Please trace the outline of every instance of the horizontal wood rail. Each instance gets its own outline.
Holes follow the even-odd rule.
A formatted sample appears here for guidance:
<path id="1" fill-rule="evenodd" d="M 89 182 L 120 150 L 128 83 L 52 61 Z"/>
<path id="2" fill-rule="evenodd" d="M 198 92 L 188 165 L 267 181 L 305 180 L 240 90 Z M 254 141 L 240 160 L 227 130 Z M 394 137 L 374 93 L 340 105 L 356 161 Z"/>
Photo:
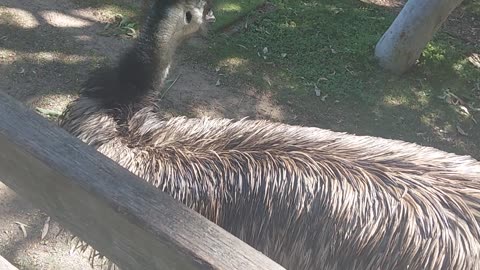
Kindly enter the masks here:
<path id="1" fill-rule="evenodd" d="M 0 270 L 17 270 L 19 269 L 14 266 L 4 258 L 1 255 L 0 257 Z"/>
<path id="2" fill-rule="evenodd" d="M 88 243 L 123 269 L 213 269 L 238 270 L 266 269 L 275 270 L 283 268 L 256 250 L 166 194 L 159 191 L 97 151 L 35 113 L 27 109 L 17 101 L 0 91 L 0 179 L 16 192 L 50 215 L 73 233 Z"/>

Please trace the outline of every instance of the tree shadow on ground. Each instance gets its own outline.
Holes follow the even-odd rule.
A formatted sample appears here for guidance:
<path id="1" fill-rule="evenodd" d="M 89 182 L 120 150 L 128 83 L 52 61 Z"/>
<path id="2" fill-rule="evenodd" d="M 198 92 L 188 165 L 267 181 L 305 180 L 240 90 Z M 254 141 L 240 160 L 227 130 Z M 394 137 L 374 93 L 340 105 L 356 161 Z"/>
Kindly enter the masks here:
<path id="1" fill-rule="evenodd" d="M 218 67 L 234 59 L 242 64 L 240 70 L 228 71 L 228 80 L 238 77 L 255 82 L 272 93 L 279 104 L 285 104 L 284 110 L 295 114 L 288 123 L 314 126 L 364 135 L 370 135 L 409 141 L 479 158 L 480 128 L 475 122 L 480 115 L 467 105 L 470 116 L 463 115 L 459 110 L 460 106 L 442 98 L 448 90 L 473 107 L 480 107 L 480 90 L 476 88 L 480 72 L 466 59 L 479 48 L 474 45 L 443 32 L 439 33 L 429 45 L 419 60 L 419 64 L 408 73 L 400 77 L 387 74 L 377 66 L 373 51 L 376 43 L 396 16 L 383 8 L 351 1 L 314 1 L 305 1 L 301 4 L 291 1 L 278 5 L 275 11 L 255 21 L 245 21 L 241 24 L 249 26 L 231 34 L 215 37 L 209 42 L 215 45 L 206 57 L 216 60 Z M 320 95 L 316 97 L 315 86 Z"/>
<path id="2" fill-rule="evenodd" d="M 20 100 L 32 106 L 42 106 L 59 111 L 75 96 L 91 70 L 103 64 L 112 64 L 118 56 L 132 44 L 132 40 L 109 36 L 102 36 L 104 17 L 97 9 L 112 8 L 112 1 L 90 1 L 94 8 L 88 7 L 88 3 L 64 3 L 60 6 L 53 8 L 47 2 L 27 5 L 21 1 L 6 1 L 4 8 L 19 10 L 28 15 L 34 22 L 34 27 L 23 27 L 17 23 L 0 24 L 0 31 L 6 35 L 0 46 L 6 59 L 0 67 L 0 71 L 5 79 L 0 82 L 0 88 Z M 257 113 L 257 101 L 255 95 L 245 95 L 243 90 L 239 90 L 236 94 L 216 85 L 216 75 L 202 70 L 205 65 L 195 65 L 179 54 L 176 67 L 171 74 L 172 79 L 181 73 L 180 79 L 176 82 L 163 99 L 165 104 L 166 115 L 181 115 L 198 116 L 205 115 L 237 118 L 249 115 L 270 118 L 270 109 L 261 105 Z M 203 50 L 194 44 L 182 51 L 188 54 L 188 50 Z M 278 109 L 272 108 L 274 118 Z M 13 18 L 12 21 L 16 20 L 21 23 L 23 19 Z M 112 10 L 119 10 L 126 8 L 121 6 Z M 63 101 L 60 94 L 65 94 Z M 128 6 L 128 0 L 123 3 Z"/>
<path id="3" fill-rule="evenodd" d="M 42 234 L 47 216 L 36 209 L 34 205 L 22 199 L 0 182 L 0 215 L 2 218 L 0 221 L 0 255 L 20 269 L 73 269 L 77 270 L 86 269 L 91 269 L 87 257 L 78 253 L 72 256 L 69 252 L 69 242 L 71 235 L 66 231 L 60 228 L 54 220 L 50 219 L 48 230 L 45 230 L 46 233 L 45 238 L 41 239 Z M 25 229 L 26 238 L 23 233 L 21 226 Z"/>
<path id="4" fill-rule="evenodd" d="M 10 12 L 13 21 L 0 24 L 0 31 L 2 35 L 0 46 L 2 61 L 0 68 L 3 78 L 0 83 L 0 88 L 23 102 L 31 103 L 42 96 L 52 93 L 73 93 L 79 89 L 81 81 L 85 79 L 88 72 L 100 64 L 112 58 L 120 51 L 124 49 L 129 45 L 131 41 L 96 35 L 103 29 L 102 24 L 97 21 L 75 15 L 77 10 L 73 4 L 63 3 L 59 6 L 45 2 L 27 5 L 24 1 L 7 1 L 1 5 L 4 14 Z M 32 22 L 27 28 L 25 25 L 25 14 L 29 15 Z"/>

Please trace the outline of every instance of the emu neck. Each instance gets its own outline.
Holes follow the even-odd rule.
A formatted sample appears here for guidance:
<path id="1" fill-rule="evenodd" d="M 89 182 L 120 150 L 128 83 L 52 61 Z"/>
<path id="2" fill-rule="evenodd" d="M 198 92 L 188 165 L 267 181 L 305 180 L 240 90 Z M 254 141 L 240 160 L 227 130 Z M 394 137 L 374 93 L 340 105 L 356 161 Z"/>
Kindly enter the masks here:
<path id="1" fill-rule="evenodd" d="M 177 22 L 179 19 L 175 12 L 172 13 L 173 7 L 157 12 L 163 7 L 154 6 L 152 13 L 146 20 L 144 29 L 141 32 L 136 45 L 134 49 L 141 63 L 150 68 L 150 72 L 152 72 L 152 82 L 154 79 L 156 83 L 163 86 L 165 80 L 168 74 L 171 63 L 176 50 L 180 42 L 177 32 Z"/>
<path id="2" fill-rule="evenodd" d="M 158 92 L 163 85 L 168 73 L 176 47 L 180 44 L 180 39 L 176 33 L 178 17 L 175 12 L 171 12 L 174 7 L 160 7 L 156 4 L 152 9 L 138 38 L 134 46 L 121 57 L 119 63 L 115 68 L 108 70 L 99 73 L 88 81 L 85 87 L 87 96 L 94 97 L 102 100 L 107 107 L 116 108 L 126 105 L 138 104 L 141 101 L 151 97 L 153 93 Z"/>

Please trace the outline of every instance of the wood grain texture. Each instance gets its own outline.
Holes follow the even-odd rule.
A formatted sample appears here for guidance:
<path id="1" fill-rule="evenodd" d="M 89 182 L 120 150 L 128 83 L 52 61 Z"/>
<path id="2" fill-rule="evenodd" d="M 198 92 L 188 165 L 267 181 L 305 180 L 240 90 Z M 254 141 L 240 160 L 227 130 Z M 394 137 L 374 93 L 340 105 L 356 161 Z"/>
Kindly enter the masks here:
<path id="1" fill-rule="evenodd" d="M 0 270 L 19 270 L 4 258 L 1 255 L 0 258 Z"/>
<path id="2" fill-rule="evenodd" d="M 55 219 L 124 269 L 284 269 L 240 240 L 164 193 L 160 192 L 125 169 L 40 116 L 26 109 L 18 102 L 0 91 L 0 179 L 18 193 L 48 213 Z"/>

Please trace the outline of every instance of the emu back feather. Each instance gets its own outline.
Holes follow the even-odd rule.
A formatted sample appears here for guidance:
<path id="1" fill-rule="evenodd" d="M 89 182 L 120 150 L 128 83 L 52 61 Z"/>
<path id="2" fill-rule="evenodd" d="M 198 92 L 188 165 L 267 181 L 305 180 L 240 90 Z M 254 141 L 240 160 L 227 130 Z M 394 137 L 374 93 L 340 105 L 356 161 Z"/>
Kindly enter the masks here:
<path id="1" fill-rule="evenodd" d="M 70 132 L 131 171 L 195 210 L 289 269 L 480 269 L 480 162 L 466 156 L 459 156 L 434 149 L 400 141 L 338 133 L 322 129 L 294 126 L 264 121 L 215 119 L 190 119 L 178 117 L 166 121 L 159 118 L 155 107 L 150 106 L 135 112 L 121 128 L 116 120 L 116 111 L 104 109 L 96 100 L 81 98 L 68 107 L 61 125 Z"/>

